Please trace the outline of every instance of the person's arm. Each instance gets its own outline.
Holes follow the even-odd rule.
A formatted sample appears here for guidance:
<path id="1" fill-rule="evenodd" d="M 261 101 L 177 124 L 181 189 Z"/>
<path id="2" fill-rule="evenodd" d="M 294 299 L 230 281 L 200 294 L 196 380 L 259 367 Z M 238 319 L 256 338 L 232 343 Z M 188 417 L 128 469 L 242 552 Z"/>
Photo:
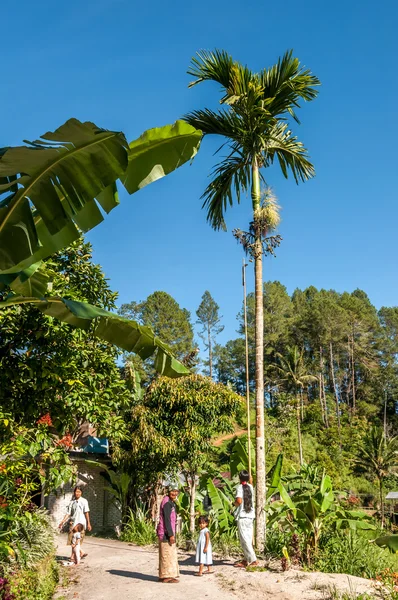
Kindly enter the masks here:
<path id="1" fill-rule="evenodd" d="M 71 517 L 71 505 L 68 505 L 67 511 L 68 511 L 67 513 L 60 522 L 58 527 L 61 529 L 66 521 Z"/>
<path id="2" fill-rule="evenodd" d="M 164 518 L 164 522 L 167 534 L 169 538 L 169 543 L 174 545 L 175 541 L 175 533 L 172 528 L 171 521 L 171 517 L 172 507 L 173 509 L 171 502 L 168 502 L 164 505 L 163 510 Z"/>
<path id="3" fill-rule="evenodd" d="M 235 506 L 238 506 L 242 504 L 243 496 L 243 486 L 241 485 L 240 484 L 237 488 L 236 496 L 235 501 Z"/>
<path id="4" fill-rule="evenodd" d="M 210 535 L 209 532 L 206 532 L 205 537 L 205 544 L 203 552 L 206 553 L 207 553 L 210 539 Z"/>
<path id="5" fill-rule="evenodd" d="M 90 531 L 92 530 L 92 528 L 90 520 L 90 515 L 88 502 L 86 500 L 86 510 L 84 513 L 85 519 L 86 517 L 87 526 L 87 530 Z"/>

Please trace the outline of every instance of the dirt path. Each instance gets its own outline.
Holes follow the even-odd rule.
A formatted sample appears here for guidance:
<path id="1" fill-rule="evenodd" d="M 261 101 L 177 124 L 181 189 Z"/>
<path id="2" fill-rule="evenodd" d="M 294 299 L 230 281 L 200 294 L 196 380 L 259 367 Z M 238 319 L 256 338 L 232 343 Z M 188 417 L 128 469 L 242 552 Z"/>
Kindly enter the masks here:
<path id="1" fill-rule="evenodd" d="M 247 434 L 247 430 L 243 429 L 238 429 L 240 430 L 237 430 L 232 433 L 223 435 L 223 436 L 217 439 L 213 442 L 213 446 L 220 447 L 224 441 L 231 439 L 235 437 L 239 437 L 244 434 Z"/>
<path id="2" fill-rule="evenodd" d="M 84 547 L 89 556 L 79 566 L 66 568 L 70 580 L 67 589 L 60 588 L 54 598 L 61 600 L 151 600 L 161 596 L 163 600 L 202 600 L 206 598 L 213 600 L 287 600 L 332 600 L 331 590 L 334 588 L 340 592 L 346 591 L 353 597 L 362 592 L 374 596 L 374 588 L 369 580 L 338 574 L 311 573 L 293 570 L 283 573 L 276 569 L 249 573 L 244 570 L 234 568 L 231 560 L 215 560 L 214 574 L 199 578 L 194 576 L 197 568 L 191 555 L 180 553 L 179 560 L 181 575 L 179 584 L 158 584 L 157 569 L 158 556 L 156 548 L 150 547 L 142 548 L 118 541 L 91 537 L 85 539 Z M 58 546 L 59 557 L 67 557 L 66 537 L 60 536 Z"/>
<path id="3" fill-rule="evenodd" d="M 84 540 L 84 548 L 88 555 L 78 567 L 68 567 L 71 581 L 68 590 L 60 588 L 54 598 L 62 598 L 84 600 L 152 600 L 158 596 L 166 600 L 201 600 L 207 597 L 213 600 L 235 600 L 235 596 L 230 591 L 219 588 L 215 582 L 216 574 L 204 576 L 200 578 L 193 576 L 197 569 L 191 556 L 183 554 L 179 556 L 181 579 L 180 584 L 159 584 L 158 579 L 158 555 L 156 549 L 146 547 L 142 548 L 118 541 L 91 537 Z M 58 547 L 58 555 L 67 558 L 66 538 L 60 536 Z M 215 568 L 219 571 L 224 568 L 218 564 Z"/>

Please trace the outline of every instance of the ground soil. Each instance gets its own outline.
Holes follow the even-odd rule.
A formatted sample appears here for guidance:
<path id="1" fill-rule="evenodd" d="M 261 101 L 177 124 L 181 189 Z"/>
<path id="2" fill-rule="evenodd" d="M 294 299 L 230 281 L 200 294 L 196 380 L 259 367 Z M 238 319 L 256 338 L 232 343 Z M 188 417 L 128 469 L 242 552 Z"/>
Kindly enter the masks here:
<path id="1" fill-rule="evenodd" d="M 366 592 L 374 596 L 372 584 L 369 580 L 338 574 L 309 573 L 295 570 L 281 572 L 276 564 L 270 571 L 247 572 L 233 567 L 233 560 L 215 560 L 214 574 L 196 578 L 193 574 L 197 571 L 192 554 L 180 553 L 179 558 L 181 574 L 179 584 L 163 584 L 158 582 L 157 571 L 158 550 L 154 547 L 140 547 L 114 540 L 86 537 L 83 549 L 89 554 L 78 567 L 64 567 L 61 579 L 65 587 L 59 587 L 54 599 L 63 600 L 150 600 L 160 597 L 164 600 L 201 600 L 208 598 L 214 600 L 266 600 L 331 600 L 331 589 L 336 588 L 339 592 L 348 591 L 353 599 L 357 594 Z M 64 536 L 60 536 L 58 547 L 59 560 L 67 559 L 68 550 Z"/>

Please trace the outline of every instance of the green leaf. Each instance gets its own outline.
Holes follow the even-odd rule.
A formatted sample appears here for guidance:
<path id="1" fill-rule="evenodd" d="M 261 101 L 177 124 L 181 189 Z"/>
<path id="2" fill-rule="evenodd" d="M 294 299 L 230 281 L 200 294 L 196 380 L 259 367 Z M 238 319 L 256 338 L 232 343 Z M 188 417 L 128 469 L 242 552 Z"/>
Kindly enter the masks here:
<path id="1" fill-rule="evenodd" d="M 129 144 L 129 154 L 127 170 L 121 179 L 127 190 L 131 194 L 168 174 L 194 157 L 198 151 L 202 136 L 201 132 L 185 122 L 180 120 L 172 125 L 151 129 L 145 132 L 136 140 Z"/>
<path id="2" fill-rule="evenodd" d="M 233 447 L 230 460 L 230 466 L 231 478 L 238 474 L 242 470 L 248 470 L 249 465 L 248 460 L 248 439 L 246 435 L 241 437 L 237 438 Z M 254 459 L 255 455 L 253 445 L 251 442 L 252 472 L 254 475 L 255 471 L 255 461 Z"/>
<path id="3" fill-rule="evenodd" d="M 177 360 L 173 356 L 169 347 L 156 337 L 151 328 L 140 325 L 136 322 L 122 317 L 86 303 L 64 299 L 59 297 L 45 298 L 40 299 L 32 297 L 14 296 L 0 304 L 0 309 L 22 304 L 33 304 L 46 315 L 53 317 L 78 328 L 88 329 L 94 321 L 96 336 L 127 351 L 138 354 L 143 360 L 156 353 L 155 366 L 160 374 L 170 377 L 177 377 L 189 374 L 189 370 Z"/>
<path id="4" fill-rule="evenodd" d="M 220 533 L 223 531 L 228 531 L 228 530 L 234 519 L 230 511 L 231 509 L 231 503 L 228 498 L 224 495 L 222 491 L 215 486 L 211 478 L 209 478 L 207 482 L 207 491 L 211 501 L 213 508 L 217 515 L 218 522 Z"/>
<path id="5" fill-rule="evenodd" d="M 120 177 L 130 194 L 181 166 L 195 155 L 199 147 L 202 133 L 183 121 L 144 132 L 140 138 L 128 145 L 123 133 L 104 130 L 89 122 L 82 123 L 76 119 L 70 119 L 54 132 L 49 132 L 40 139 L 25 146 L 9 148 L 0 156 L 0 194 L 6 195 L 0 203 L 0 274 L 20 273 L 35 263 L 68 246 L 80 236 L 81 231 L 89 231 L 103 220 L 101 209 L 108 213 L 119 204 L 116 182 Z"/>
<path id="6" fill-rule="evenodd" d="M 281 480 L 281 476 L 283 463 L 283 454 L 279 454 L 277 458 L 275 463 L 270 470 L 267 475 L 266 480 L 268 482 L 267 489 L 267 497 L 269 498 L 278 491 L 278 487 Z"/>
<path id="7" fill-rule="evenodd" d="M 389 535 L 378 537 L 375 541 L 376 544 L 380 547 L 385 548 L 389 548 L 390 552 L 394 553 L 398 552 L 398 534 L 393 534 L 395 535 Z"/>
<path id="8" fill-rule="evenodd" d="M 104 130 L 89 122 L 82 123 L 76 119 L 71 119 L 55 131 L 44 134 L 40 139 L 23 146 L 7 149 L 0 159 L 0 178 L 10 178 L 14 175 L 19 188 L 15 191 L 15 181 L 10 181 L 0 186 L 0 193 L 8 194 L 0 206 L 0 270 L 9 272 L 22 270 L 43 257 L 43 243 L 34 219 L 39 218 L 41 222 L 41 229 L 45 228 L 50 236 L 61 234 L 57 250 L 62 240 L 79 237 L 78 226 L 86 232 L 103 220 L 96 198 L 100 201 L 105 195 L 104 204 L 110 208 L 109 193 L 104 193 L 128 167 L 128 145 L 123 133 Z M 39 257 L 34 256 L 38 251 Z"/>

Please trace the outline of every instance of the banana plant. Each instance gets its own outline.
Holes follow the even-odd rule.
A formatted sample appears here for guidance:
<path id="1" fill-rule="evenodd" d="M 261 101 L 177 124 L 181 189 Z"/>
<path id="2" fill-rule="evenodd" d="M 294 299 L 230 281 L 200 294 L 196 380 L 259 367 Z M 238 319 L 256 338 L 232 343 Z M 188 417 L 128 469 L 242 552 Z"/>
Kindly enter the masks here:
<path id="1" fill-rule="evenodd" d="M 249 459 L 248 458 L 248 440 L 247 436 L 240 436 L 236 441 L 233 447 L 230 460 L 230 469 L 231 477 L 235 477 L 242 470 L 248 470 Z M 280 482 L 281 478 L 283 462 L 283 454 L 279 454 L 274 465 L 270 469 L 266 476 L 266 490 L 267 498 L 271 498 L 278 490 L 278 486 Z M 251 456 L 253 457 L 252 462 L 252 471 L 254 483 L 256 476 L 254 457 L 255 454 L 252 446 Z"/>
<path id="2" fill-rule="evenodd" d="M 214 527 L 219 534 L 230 532 L 234 527 L 234 517 L 231 510 L 233 505 L 234 497 L 231 486 L 230 485 L 226 486 L 222 489 L 216 487 L 212 479 L 210 477 L 207 482 L 207 490 L 211 503 L 214 516 L 213 523 Z"/>
<path id="3" fill-rule="evenodd" d="M 327 524 L 335 529 L 359 529 L 374 530 L 375 526 L 362 511 L 354 511 L 346 510 L 337 503 L 333 489 L 330 477 L 324 474 L 319 484 L 310 491 L 306 488 L 296 490 L 291 496 L 281 482 L 278 486 L 280 500 L 271 504 L 268 522 L 269 526 L 275 526 L 291 532 L 301 534 L 304 540 L 308 562 L 310 562 L 312 554 L 317 551 L 320 535 Z"/>
<path id="4" fill-rule="evenodd" d="M 102 339 L 146 358 L 156 353 L 155 368 L 159 373 L 173 377 L 189 374 L 189 370 L 176 360 L 168 347 L 159 340 L 150 329 L 88 304 L 72 302 L 63 298 L 47 296 L 51 283 L 43 259 L 68 246 L 84 232 L 88 231 L 103 221 L 103 212 L 109 213 L 119 204 L 117 180 L 132 194 L 169 173 L 193 158 L 198 150 L 202 136 L 201 132 L 183 121 L 146 131 L 129 145 L 123 133 L 102 129 L 91 123 L 70 119 L 55 131 L 46 133 L 39 139 L 22 146 L 0 149 L 0 291 L 7 286 L 14 292 L 0 305 L 0 309 L 22 304 L 33 304 L 44 313 L 80 328 L 87 329 L 93 321 L 96 335 Z"/>

